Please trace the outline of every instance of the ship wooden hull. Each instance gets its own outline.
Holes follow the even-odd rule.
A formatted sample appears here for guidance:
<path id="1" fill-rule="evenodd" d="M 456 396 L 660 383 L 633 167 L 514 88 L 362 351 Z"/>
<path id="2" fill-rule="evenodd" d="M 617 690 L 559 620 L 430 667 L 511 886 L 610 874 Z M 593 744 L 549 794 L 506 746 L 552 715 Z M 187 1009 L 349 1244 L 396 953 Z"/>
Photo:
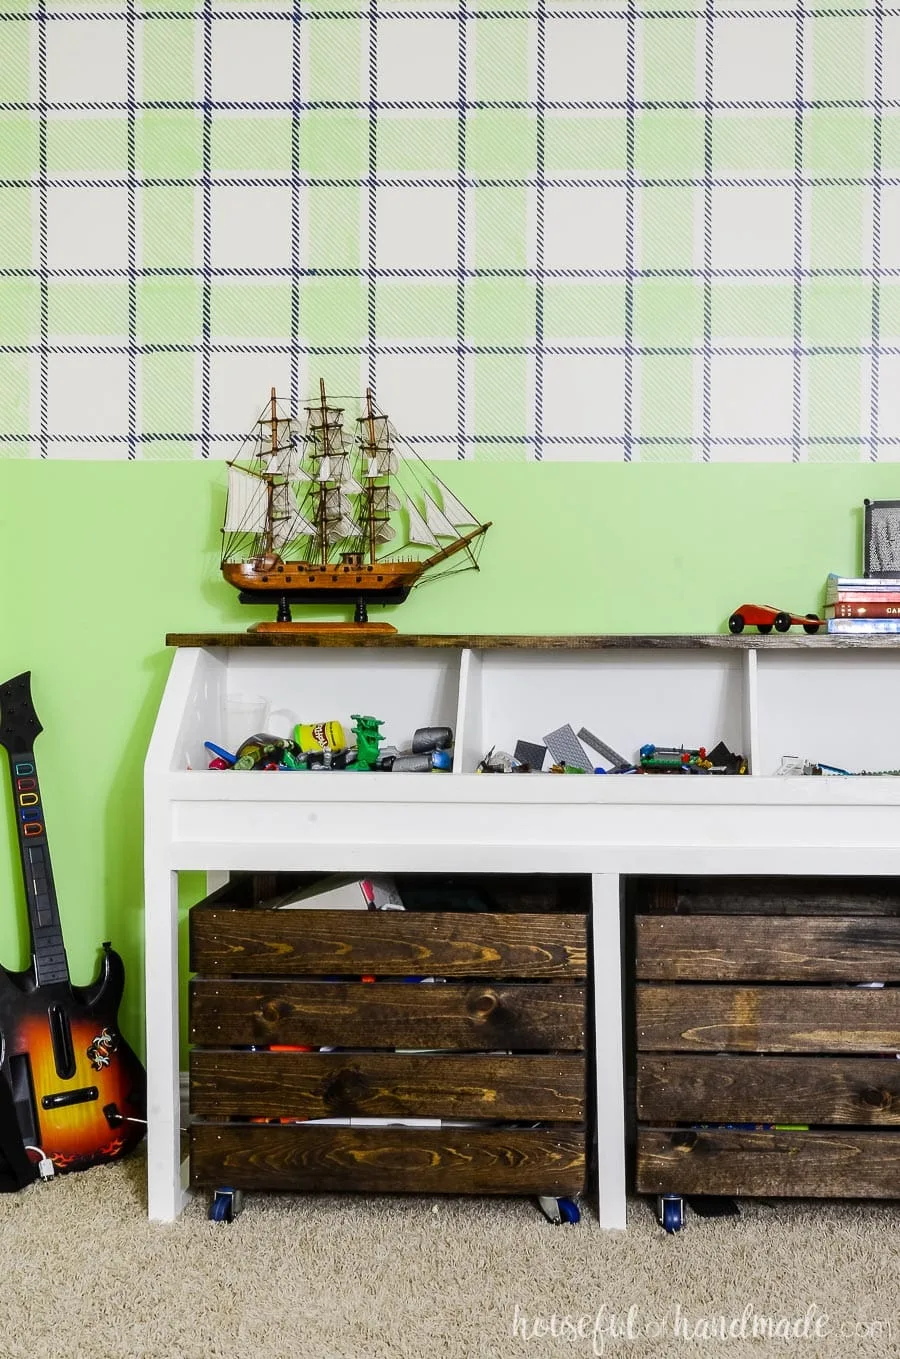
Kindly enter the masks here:
<path id="1" fill-rule="evenodd" d="M 294 602 L 324 603 L 353 601 L 363 598 L 375 602 L 394 603 L 403 601 L 426 569 L 427 563 L 410 560 L 405 562 L 386 562 L 348 566 L 344 563 L 329 564 L 325 567 L 298 562 L 280 562 L 263 570 L 253 562 L 223 562 L 222 572 L 226 581 L 239 590 L 245 602 L 264 602 L 285 597 Z"/>
<path id="2" fill-rule="evenodd" d="M 357 621 L 365 619 L 365 603 L 395 604 L 403 602 L 416 584 L 431 568 L 458 554 L 486 532 L 490 523 L 479 526 L 423 560 L 381 560 L 370 564 L 359 559 L 341 560 L 324 565 L 298 561 L 285 561 L 274 553 L 264 558 L 221 562 L 223 578 L 238 590 L 240 602 L 249 604 L 278 603 L 280 620 L 290 619 L 289 605 L 295 603 L 321 604 L 354 602 Z"/>

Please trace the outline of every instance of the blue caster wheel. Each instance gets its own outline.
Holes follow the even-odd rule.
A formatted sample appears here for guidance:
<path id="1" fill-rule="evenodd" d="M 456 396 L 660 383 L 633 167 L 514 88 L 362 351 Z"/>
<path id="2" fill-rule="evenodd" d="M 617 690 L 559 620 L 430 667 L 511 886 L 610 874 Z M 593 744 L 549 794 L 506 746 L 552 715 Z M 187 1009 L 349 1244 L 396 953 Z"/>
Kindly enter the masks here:
<path id="1" fill-rule="evenodd" d="M 684 1224 L 683 1207 L 683 1200 L 680 1195 L 670 1194 L 665 1194 L 658 1197 L 657 1202 L 657 1219 L 667 1234 L 672 1234 L 682 1230 Z"/>
<path id="2" fill-rule="evenodd" d="M 558 1202 L 563 1222 L 569 1223 L 574 1225 L 580 1221 L 580 1211 L 576 1202 L 568 1198 L 561 1198 Z"/>
<path id="3" fill-rule="evenodd" d="M 539 1196 L 538 1203 L 541 1210 L 550 1222 L 557 1224 L 574 1224 L 580 1221 L 580 1211 L 576 1202 L 569 1198 L 559 1198 L 552 1196 Z"/>
<path id="4" fill-rule="evenodd" d="M 214 1195 L 208 1213 L 209 1221 L 231 1223 L 241 1210 L 243 1206 L 242 1191 L 229 1188 L 219 1189 Z"/>

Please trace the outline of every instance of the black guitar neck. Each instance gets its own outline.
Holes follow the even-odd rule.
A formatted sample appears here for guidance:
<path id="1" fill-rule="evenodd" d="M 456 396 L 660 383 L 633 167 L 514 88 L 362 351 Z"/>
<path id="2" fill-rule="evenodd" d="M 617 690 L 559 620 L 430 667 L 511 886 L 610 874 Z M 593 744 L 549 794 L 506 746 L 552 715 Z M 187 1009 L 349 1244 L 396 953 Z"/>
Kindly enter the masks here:
<path id="1" fill-rule="evenodd" d="M 33 708 L 30 691 L 30 671 L 0 686 L 0 742 L 7 750 L 24 884 L 28 911 L 35 982 L 40 985 L 70 981 L 60 921 L 33 745 L 34 739 L 42 729 Z"/>

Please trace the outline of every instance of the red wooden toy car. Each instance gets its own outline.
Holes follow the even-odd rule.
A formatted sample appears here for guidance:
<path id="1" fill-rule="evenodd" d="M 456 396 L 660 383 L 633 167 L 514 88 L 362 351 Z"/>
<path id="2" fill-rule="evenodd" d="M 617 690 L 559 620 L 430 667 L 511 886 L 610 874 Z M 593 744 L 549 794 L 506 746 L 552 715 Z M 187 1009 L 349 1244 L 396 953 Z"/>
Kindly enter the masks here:
<path id="1" fill-rule="evenodd" d="M 801 625 L 807 633 L 815 634 L 824 623 L 816 614 L 798 615 L 769 606 L 764 606 L 753 604 L 743 604 L 730 615 L 728 622 L 731 633 L 740 634 L 746 626 L 755 626 L 760 633 L 770 633 L 773 627 L 778 632 L 786 632 L 794 625 Z"/>

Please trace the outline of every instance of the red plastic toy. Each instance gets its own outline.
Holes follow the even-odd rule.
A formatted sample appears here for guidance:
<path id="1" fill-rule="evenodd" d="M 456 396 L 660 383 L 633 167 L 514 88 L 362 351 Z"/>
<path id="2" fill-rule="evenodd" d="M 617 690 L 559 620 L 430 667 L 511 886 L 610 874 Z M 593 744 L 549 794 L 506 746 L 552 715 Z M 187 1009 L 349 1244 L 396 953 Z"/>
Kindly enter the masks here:
<path id="1" fill-rule="evenodd" d="M 801 625 L 807 633 L 815 634 L 824 623 L 816 614 L 798 615 L 769 606 L 750 604 L 743 604 L 730 615 L 728 622 L 731 633 L 740 634 L 746 626 L 755 626 L 760 633 L 770 633 L 773 627 L 778 632 L 786 632 L 794 625 Z"/>

